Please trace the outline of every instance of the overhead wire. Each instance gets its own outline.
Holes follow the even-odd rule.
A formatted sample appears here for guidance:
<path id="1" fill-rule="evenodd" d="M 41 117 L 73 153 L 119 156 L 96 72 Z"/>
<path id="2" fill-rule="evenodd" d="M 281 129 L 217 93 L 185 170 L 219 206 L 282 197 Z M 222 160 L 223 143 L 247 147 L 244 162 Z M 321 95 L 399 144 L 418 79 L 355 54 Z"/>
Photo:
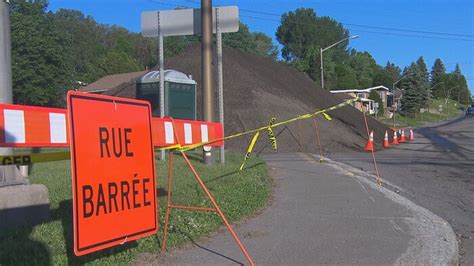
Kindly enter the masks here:
<path id="1" fill-rule="evenodd" d="M 474 34 L 452 33 L 444 32 L 430 31 L 420 30 L 406 29 L 391 27 L 385 27 L 369 25 L 357 24 L 352 23 L 340 22 L 341 24 L 354 27 L 374 29 L 394 31 L 413 33 L 417 33 L 435 35 L 455 36 L 460 37 L 470 37 L 474 38 Z M 240 12 L 252 13 L 262 15 L 277 17 L 281 18 L 282 14 L 267 12 L 248 9 L 243 8 L 239 8 Z M 197 1 L 191 0 L 187 0 L 187 2 L 192 3 L 198 3 Z M 165 3 L 161 1 L 157 1 L 149 0 L 153 2 Z M 179 6 L 180 5 L 174 4 L 169 5 Z M 268 18 L 257 18 L 264 20 Z M 276 21 L 280 22 L 280 20 L 270 20 L 272 21 Z M 250 18 L 256 18 L 255 16 Z M 405 36 L 404 34 L 399 36 Z M 463 40 L 462 38 L 458 40 Z M 471 41 L 473 40 L 468 40 Z"/>

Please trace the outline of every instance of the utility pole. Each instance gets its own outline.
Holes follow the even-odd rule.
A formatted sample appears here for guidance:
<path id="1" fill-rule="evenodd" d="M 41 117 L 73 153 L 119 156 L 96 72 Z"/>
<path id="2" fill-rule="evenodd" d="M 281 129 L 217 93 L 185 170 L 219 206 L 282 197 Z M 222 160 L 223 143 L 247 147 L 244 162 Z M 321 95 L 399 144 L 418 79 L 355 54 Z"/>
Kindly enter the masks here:
<path id="1" fill-rule="evenodd" d="M 10 5 L 9 0 L 0 0 L 0 103 L 13 103 L 12 90 L 12 75 L 11 52 L 11 45 L 10 22 Z M 0 148 L 0 155 L 8 155 L 12 154 L 12 148 Z"/>
<path id="2" fill-rule="evenodd" d="M 203 96 L 202 100 L 203 108 L 203 120 L 207 122 L 214 122 L 214 92 L 213 88 L 214 82 L 212 68 L 212 42 L 213 40 L 212 35 L 213 31 L 212 20 L 212 0 L 201 0 L 201 28 L 202 38 L 201 47 L 202 65 L 201 63 L 202 71 L 202 78 Z M 204 164 L 211 164 L 212 162 L 211 146 L 203 146 L 203 158 Z"/>

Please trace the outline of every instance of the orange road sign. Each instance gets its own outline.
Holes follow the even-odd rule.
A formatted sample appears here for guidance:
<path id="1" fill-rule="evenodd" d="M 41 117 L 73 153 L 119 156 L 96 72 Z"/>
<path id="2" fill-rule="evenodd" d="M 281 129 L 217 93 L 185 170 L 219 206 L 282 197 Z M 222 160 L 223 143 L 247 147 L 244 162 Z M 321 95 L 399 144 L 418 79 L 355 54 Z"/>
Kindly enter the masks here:
<path id="1" fill-rule="evenodd" d="M 73 201 L 74 247 L 75 254 L 79 256 L 117 245 L 156 233 L 158 228 L 155 164 L 152 136 L 151 108 L 148 102 L 99 95 L 94 95 L 76 92 L 69 92 L 67 97 L 68 105 L 68 115 L 71 151 Z"/>

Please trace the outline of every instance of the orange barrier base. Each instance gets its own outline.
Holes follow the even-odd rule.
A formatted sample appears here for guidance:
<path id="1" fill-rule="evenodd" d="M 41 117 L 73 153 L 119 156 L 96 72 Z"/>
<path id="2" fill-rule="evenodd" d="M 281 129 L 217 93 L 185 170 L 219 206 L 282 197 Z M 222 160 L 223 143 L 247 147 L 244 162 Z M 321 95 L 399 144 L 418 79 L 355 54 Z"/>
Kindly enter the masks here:
<path id="1" fill-rule="evenodd" d="M 212 196 L 197 172 L 184 152 L 180 151 L 188 167 L 189 167 L 195 178 L 211 202 L 214 208 L 197 207 L 193 206 L 187 206 L 173 205 L 171 202 L 172 178 L 173 173 L 173 169 L 174 151 L 170 149 L 169 156 L 169 164 L 168 187 L 168 193 L 166 213 L 163 239 L 162 246 L 162 254 L 166 249 L 166 243 L 168 234 L 168 230 L 169 220 L 171 209 L 181 209 L 193 211 L 206 211 L 217 212 L 237 244 L 248 261 L 251 266 L 255 265 L 252 259 L 238 237 L 235 233 L 228 221 Z"/>

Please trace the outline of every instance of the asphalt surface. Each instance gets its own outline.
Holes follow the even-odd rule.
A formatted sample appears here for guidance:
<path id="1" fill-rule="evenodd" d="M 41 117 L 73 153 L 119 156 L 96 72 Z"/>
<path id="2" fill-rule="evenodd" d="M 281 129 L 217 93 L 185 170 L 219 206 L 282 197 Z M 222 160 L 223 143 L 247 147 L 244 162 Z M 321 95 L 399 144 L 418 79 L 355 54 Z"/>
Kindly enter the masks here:
<path id="1" fill-rule="evenodd" d="M 395 146 L 391 149 L 375 153 L 382 178 L 391 183 L 394 190 L 400 190 L 400 194 L 417 204 L 426 208 L 448 221 L 455 231 L 459 244 L 460 265 L 474 265 L 474 117 L 463 117 L 416 130 L 416 139 L 412 143 Z M 329 156 L 333 159 L 369 171 L 373 171 L 371 157 L 360 153 L 355 154 L 338 154 Z"/>
<path id="2" fill-rule="evenodd" d="M 455 235 L 447 222 L 425 209 L 416 205 L 388 189 L 378 186 L 374 181 L 374 177 L 355 168 L 328 160 L 321 164 L 316 156 L 303 154 L 278 154 L 264 157 L 269 165 L 274 182 L 273 199 L 262 213 L 234 227 L 248 251 L 257 265 L 299 265 L 332 264 L 387 265 L 400 264 L 443 265 L 452 264 L 457 257 L 457 245 Z M 221 232 L 207 239 L 194 241 L 192 245 L 176 250 L 172 250 L 165 255 L 157 254 L 141 254 L 135 259 L 135 264 L 175 264 L 212 265 L 247 264 L 246 260 L 225 228 Z"/>

